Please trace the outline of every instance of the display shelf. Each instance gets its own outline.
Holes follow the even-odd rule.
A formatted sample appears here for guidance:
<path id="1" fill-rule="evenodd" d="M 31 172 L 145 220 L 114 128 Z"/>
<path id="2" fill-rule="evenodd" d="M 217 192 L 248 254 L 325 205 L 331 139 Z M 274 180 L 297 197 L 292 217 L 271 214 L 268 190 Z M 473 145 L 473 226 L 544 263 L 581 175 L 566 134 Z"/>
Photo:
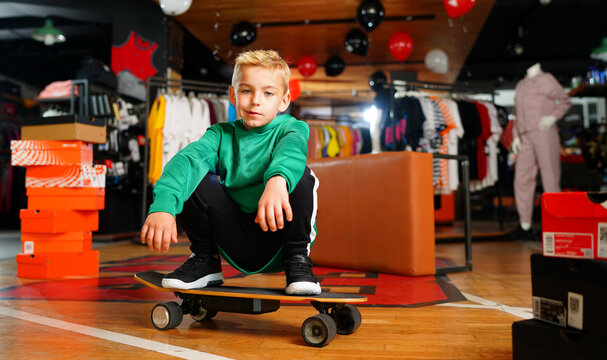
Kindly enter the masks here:
<path id="1" fill-rule="evenodd" d="M 607 97 L 607 85 L 595 85 L 583 84 L 569 91 L 569 96 L 574 97 Z"/>
<path id="2" fill-rule="evenodd" d="M 55 97 L 51 98 L 36 98 L 33 100 L 39 103 L 51 103 L 66 102 L 70 102 L 72 98 L 70 97 Z"/>

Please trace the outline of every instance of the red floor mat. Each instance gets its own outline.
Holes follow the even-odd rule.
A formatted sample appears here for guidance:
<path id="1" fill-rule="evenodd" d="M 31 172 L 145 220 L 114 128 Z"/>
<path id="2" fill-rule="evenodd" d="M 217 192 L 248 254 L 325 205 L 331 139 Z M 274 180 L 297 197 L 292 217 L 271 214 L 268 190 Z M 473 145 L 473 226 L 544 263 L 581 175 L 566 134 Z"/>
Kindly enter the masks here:
<path id="1" fill-rule="evenodd" d="M 111 273 L 134 273 L 149 270 L 170 271 L 185 261 L 186 256 L 167 256 L 157 255 L 100 264 L 101 277 L 92 279 L 71 279 L 34 282 L 19 286 L 0 289 L 0 299 L 27 299 L 101 301 L 159 301 L 176 299 L 172 293 L 155 291 L 136 282 L 132 276 L 111 276 Z M 324 291 L 353 293 L 367 296 L 369 300 L 364 306 L 420 306 L 464 300 L 462 295 L 445 275 L 413 277 L 320 267 L 315 267 L 314 271 L 318 278 Z M 224 263 L 223 272 L 226 278 L 247 276 Z M 449 260 L 441 259 L 436 262 L 443 264 Z"/>

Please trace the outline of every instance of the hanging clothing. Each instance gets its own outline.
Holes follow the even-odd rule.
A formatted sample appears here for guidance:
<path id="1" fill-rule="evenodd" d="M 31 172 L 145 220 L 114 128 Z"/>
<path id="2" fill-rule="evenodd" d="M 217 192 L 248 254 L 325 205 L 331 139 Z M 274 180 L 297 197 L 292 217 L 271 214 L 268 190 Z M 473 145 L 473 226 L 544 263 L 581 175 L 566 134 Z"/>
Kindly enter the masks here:
<path id="1" fill-rule="evenodd" d="M 448 147 L 448 154 L 453 155 L 458 155 L 458 148 L 459 140 L 464 136 L 464 129 L 461 120 L 456 102 L 451 99 L 442 99 L 441 102 L 446 105 L 450 117 L 453 121 L 454 128 L 449 132 Z M 455 160 L 448 160 L 449 186 L 449 190 L 453 191 L 457 190 L 459 183 L 459 163 Z"/>
<path id="2" fill-rule="evenodd" d="M 148 177 L 148 181 L 153 184 L 160 178 L 163 166 L 162 157 L 163 159 L 163 131 L 165 115 L 166 100 L 164 96 L 158 96 L 153 103 L 148 118 L 148 132 L 147 136 L 149 140 L 149 149 L 150 153 L 149 158 Z"/>
<path id="3" fill-rule="evenodd" d="M 445 128 L 440 131 L 441 143 L 439 150 L 439 154 L 451 154 L 453 147 L 450 148 L 450 142 L 452 139 L 451 133 L 455 133 L 456 124 L 448 106 L 441 98 L 435 97 L 430 98 L 435 102 L 435 106 L 438 106 L 440 113 L 445 124 Z M 439 160 L 440 180 L 438 184 L 438 188 L 434 191 L 443 194 L 449 194 L 451 191 L 450 187 L 449 168 L 449 160 L 441 159 Z"/>
<path id="4" fill-rule="evenodd" d="M 478 144 L 476 139 L 482 134 L 480 115 L 478 115 L 478 111 L 475 105 L 467 101 L 458 100 L 457 103 L 458 108 L 463 127 L 465 130 L 464 135 L 459 143 L 459 154 L 468 156 L 470 167 L 470 180 L 478 179 L 478 158 L 477 156 L 478 150 L 477 148 Z"/>

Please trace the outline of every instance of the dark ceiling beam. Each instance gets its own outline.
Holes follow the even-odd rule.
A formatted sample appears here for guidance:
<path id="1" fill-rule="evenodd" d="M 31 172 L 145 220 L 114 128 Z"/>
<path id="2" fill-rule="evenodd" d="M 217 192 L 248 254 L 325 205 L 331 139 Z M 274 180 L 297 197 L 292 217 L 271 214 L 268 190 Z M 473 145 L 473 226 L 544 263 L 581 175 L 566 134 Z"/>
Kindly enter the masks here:
<path id="1" fill-rule="evenodd" d="M 278 21 L 276 22 L 263 22 L 257 23 L 257 27 L 277 27 L 290 26 L 313 25 L 322 25 L 342 23 L 356 23 L 359 21 L 355 18 L 342 18 L 338 19 L 331 19 L 309 20 L 302 20 L 283 22 Z M 418 15 L 390 16 L 385 16 L 382 22 L 391 21 L 406 21 L 429 20 L 434 20 L 436 16 L 433 14 L 422 14 Z"/>

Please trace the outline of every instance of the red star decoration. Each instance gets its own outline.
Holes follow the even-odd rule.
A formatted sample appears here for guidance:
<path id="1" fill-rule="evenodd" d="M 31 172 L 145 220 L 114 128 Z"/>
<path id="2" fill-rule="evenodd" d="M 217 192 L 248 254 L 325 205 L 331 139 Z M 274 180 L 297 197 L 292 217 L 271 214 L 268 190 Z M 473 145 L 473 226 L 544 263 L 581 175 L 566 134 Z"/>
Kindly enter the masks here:
<path id="1" fill-rule="evenodd" d="M 131 31 L 128 39 L 123 45 L 117 46 L 112 46 L 112 52 L 111 67 L 115 74 L 126 69 L 130 71 L 135 76 L 145 82 L 149 76 L 154 76 L 158 71 L 151 60 L 159 44 L 152 42 L 148 42 L 142 39 L 135 31 Z"/>

